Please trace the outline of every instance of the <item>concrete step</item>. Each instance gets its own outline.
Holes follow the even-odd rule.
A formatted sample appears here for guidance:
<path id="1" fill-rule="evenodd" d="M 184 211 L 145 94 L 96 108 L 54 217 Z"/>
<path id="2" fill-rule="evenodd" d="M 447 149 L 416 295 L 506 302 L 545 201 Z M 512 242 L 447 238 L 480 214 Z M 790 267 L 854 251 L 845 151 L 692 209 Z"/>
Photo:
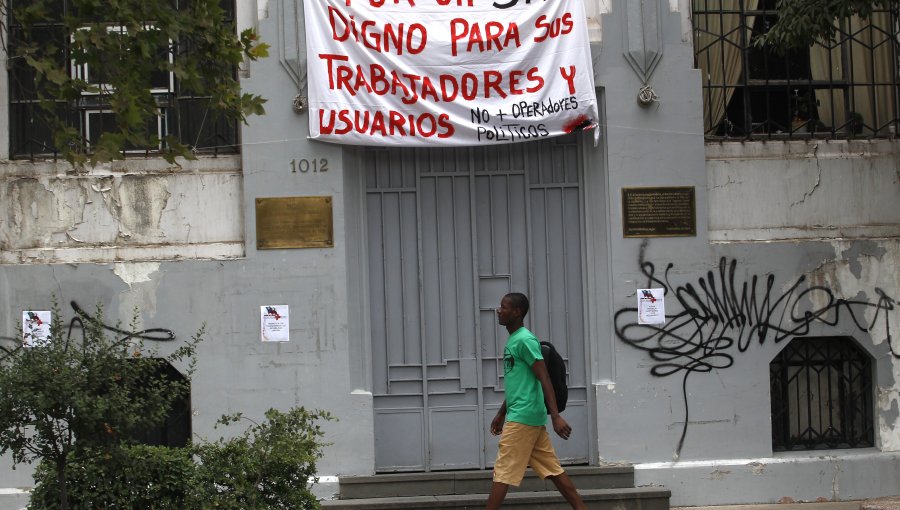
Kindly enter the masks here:
<path id="1" fill-rule="evenodd" d="M 323 501 L 322 508 L 332 510 L 429 510 L 433 509 L 452 510 L 468 510 L 483 509 L 487 500 L 488 494 L 419 496 Z M 669 510 L 670 491 L 659 488 L 618 488 L 616 489 L 578 489 L 588 508 L 594 510 Z M 571 508 L 556 490 L 551 491 L 509 493 L 502 507 L 520 510 L 565 510 Z"/>
<path id="2" fill-rule="evenodd" d="M 475 471 L 454 471 L 421 473 L 383 474 L 371 476 L 340 477 L 340 499 L 344 500 L 364 498 L 369 499 L 375 498 L 483 494 L 489 493 L 492 482 L 492 471 L 487 470 Z M 615 465 L 613 466 L 566 466 L 566 471 L 578 489 L 609 489 L 634 487 L 634 474 L 633 467 L 629 465 Z M 551 481 L 541 479 L 529 470 L 519 488 L 511 488 L 511 492 L 532 492 L 555 491 L 555 487 Z"/>

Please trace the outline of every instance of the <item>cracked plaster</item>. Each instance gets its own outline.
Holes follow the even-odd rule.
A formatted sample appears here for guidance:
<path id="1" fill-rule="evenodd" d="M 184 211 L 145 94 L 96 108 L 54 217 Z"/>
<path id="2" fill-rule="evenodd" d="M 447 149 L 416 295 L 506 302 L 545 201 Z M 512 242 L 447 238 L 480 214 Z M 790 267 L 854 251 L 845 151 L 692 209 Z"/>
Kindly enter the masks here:
<path id="1" fill-rule="evenodd" d="M 83 218 L 84 205 L 89 201 L 86 194 L 82 188 L 66 186 L 62 181 L 43 178 L 27 178 L 9 182 L 1 194 L 6 204 L 7 223 L 0 235 L 0 248 L 7 250 L 59 245 L 67 240 L 66 232 Z"/>
<path id="2" fill-rule="evenodd" d="M 34 248 L 56 248 L 68 245 L 107 244 L 115 242 L 117 237 L 111 235 L 114 227 L 119 237 L 130 238 L 135 242 L 146 243 L 165 236 L 160 228 L 161 217 L 170 196 L 167 179 L 159 176 L 126 176 L 119 178 L 105 176 L 98 178 L 69 179 L 48 177 L 15 179 L 8 182 L 3 192 L 6 203 L 7 223 L 0 234 L 3 248 L 7 250 Z"/>
<path id="3" fill-rule="evenodd" d="M 115 188 L 114 199 L 119 220 L 119 237 L 133 237 L 135 241 L 143 243 L 164 237 L 160 224 L 162 216 L 171 194 L 168 190 L 168 180 L 164 177 L 124 176 Z"/>
<path id="4" fill-rule="evenodd" d="M 789 207 L 793 207 L 800 204 L 805 203 L 807 199 L 813 196 L 813 195 L 820 186 L 822 181 L 822 170 L 820 162 L 817 158 L 816 161 L 816 179 L 813 185 L 809 190 L 804 192 L 803 196 L 797 201 L 791 203 Z"/>
<path id="5" fill-rule="evenodd" d="M 710 239 L 716 242 L 897 237 L 900 233 L 900 210 L 896 206 L 900 186 L 894 157 L 900 153 L 900 143 L 886 141 L 871 144 L 822 142 L 779 144 L 707 144 L 707 182 L 709 202 Z"/>
<path id="6" fill-rule="evenodd" d="M 900 240 L 894 239 L 876 242 L 837 240 L 830 242 L 837 256 L 836 260 L 826 261 L 810 273 L 810 285 L 821 285 L 831 289 L 835 295 L 847 298 L 863 298 L 871 300 L 875 297 L 874 288 L 900 289 Z M 878 376 L 877 403 L 879 413 L 877 425 L 881 449 L 885 451 L 900 451 L 900 415 L 897 411 L 900 406 L 900 358 L 891 355 L 889 349 L 886 355 L 890 360 L 891 373 Z M 890 340 L 893 352 L 900 353 L 900 339 L 895 332 L 889 331 L 887 324 L 900 324 L 900 307 L 895 306 L 893 310 L 886 311 L 868 307 L 865 311 L 865 322 L 873 325 L 869 332 L 872 344 L 878 346 Z M 889 321 L 881 320 L 874 321 L 876 313 L 891 313 Z M 820 307 L 826 304 L 813 302 L 813 306 Z M 889 296 L 895 300 L 899 296 Z"/>
<path id="7" fill-rule="evenodd" d="M 119 299 L 118 312 L 120 317 L 132 317 L 135 321 L 134 328 L 139 329 L 144 329 L 144 319 L 156 316 L 156 295 L 162 275 L 159 262 L 132 262 L 128 263 L 116 263 L 112 270 L 128 287 L 119 293 Z"/>
<path id="8" fill-rule="evenodd" d="M 107 262 L 121 260 L 168 260 L 182 258 L 232 258 L 243 255 L 243 216 L 241 208 L 242 177 L 239 169 L 204 167 L 196 171 L 172 172 L 165 169 L 151 169 L 137 173 L 110 174 L 102 169 L 86 174 L 53 174 L 50 168 L 41 167 L 31 176 L 18 173 L 0 177 L 0 259 L 4 263 Z M 18 170 L 22 165 L 9 164 L 6 169 Z"/>

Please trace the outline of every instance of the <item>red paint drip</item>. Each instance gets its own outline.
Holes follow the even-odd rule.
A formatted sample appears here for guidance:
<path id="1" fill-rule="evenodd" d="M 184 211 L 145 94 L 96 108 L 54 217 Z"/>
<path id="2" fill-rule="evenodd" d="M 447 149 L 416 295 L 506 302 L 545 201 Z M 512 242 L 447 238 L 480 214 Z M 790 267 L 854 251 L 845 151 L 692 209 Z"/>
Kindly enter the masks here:
<path id="1" fill-rule="evenodd" d="M 582 114 L 567 123 L 563 127 L 564 133 L 571 133 L 577 130 L 581 130 L 589 128 L 592 124 L 589 119 L 587 115 Z"/>

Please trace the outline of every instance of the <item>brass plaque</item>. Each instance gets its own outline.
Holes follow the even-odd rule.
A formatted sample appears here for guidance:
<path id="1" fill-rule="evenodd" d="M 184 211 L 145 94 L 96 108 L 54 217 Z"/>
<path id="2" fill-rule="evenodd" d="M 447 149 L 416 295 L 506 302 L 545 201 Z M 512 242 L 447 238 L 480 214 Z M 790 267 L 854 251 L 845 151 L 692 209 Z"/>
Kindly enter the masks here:
<path id="1" fill-rule="evenodd" d="M 258 249 L 305 248 L 325 248 L 334 246 L 333 229 L 332 196 L 313 196 L 309 197 L 256 198 L 256 233 Z"/>
<path id="2" fill-rule="evenodd" d="M 622 188 L 623 220 L 624 237 L 657 237 L 696 236 L 696 204 L 694 187 L 634 187 L 636 188 Z"/>

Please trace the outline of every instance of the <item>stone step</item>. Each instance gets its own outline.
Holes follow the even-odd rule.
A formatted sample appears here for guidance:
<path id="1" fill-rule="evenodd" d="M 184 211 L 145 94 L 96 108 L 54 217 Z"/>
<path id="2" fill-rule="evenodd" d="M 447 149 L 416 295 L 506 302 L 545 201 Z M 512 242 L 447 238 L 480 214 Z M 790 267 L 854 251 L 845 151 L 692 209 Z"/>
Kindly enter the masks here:
<path id="1" fill-rule="evenodd" d="M 371 476 L 340 477 L 340 499 L 344 500 L 366 498 L 460 495 L 489 493 L 492 482 L 492 471 L 486 470 L 454 471 L 422 473 L 382 474 Z M 566 466 L 566 471 L 578 489 L 609 489 L 634 487 L 634 474 L 633 467 L 629 465 L 594 466 Z M 555 491 L 555 487 L 550 480 L 542 480 L 529 469 L 519 488 L 511 488 L 511 492 L 532 492 Z"/>
<path id="2" fill-rule="evenodd" d="M 373 498 L 367 499 L 322 501 L 322 508 L 332 510 L 430 510 L 434 509 L 451 510 L 467 510 L 484 509 L 488 494 L 468 494 L 466 495 L 449 495 Z M 592 510 L 669 510 L 670 490 L 658 488 L 619 488 L 615 489 L 578 489 L 587 507 Z M 571 508 L 557 491 L 552 491 L 508 493 L 502 508 L 514 508 L 518 510 L 565 510 Z"/>

